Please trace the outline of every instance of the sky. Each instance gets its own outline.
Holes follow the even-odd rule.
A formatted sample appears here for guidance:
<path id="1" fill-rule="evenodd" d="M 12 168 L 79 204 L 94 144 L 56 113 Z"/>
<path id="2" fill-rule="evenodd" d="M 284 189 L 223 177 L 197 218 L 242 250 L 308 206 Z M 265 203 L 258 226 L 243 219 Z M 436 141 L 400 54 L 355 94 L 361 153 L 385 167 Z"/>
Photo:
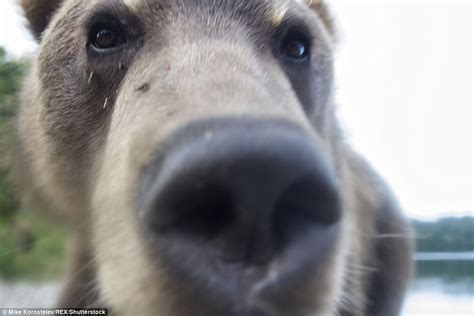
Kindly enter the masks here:
<path id="1" fill-rule="evenodd" d="M 336 54 L 337 100 L 339 115 L 345 126 L 348 140 L 361 154 L 365 156 L 386 179 L 409 217 L 429 220 L 444 216 L 473 215 L 473 182 L 472 82 L 473 30 L 472 26 L 473 4 L 469 1 L 335 1 L 331 5 L 339 27 L 339 42 Z M 15 0 L 0 0 L 0 43 L 13 57 L 34 54 L 37 46 L 26 31 Z"/>

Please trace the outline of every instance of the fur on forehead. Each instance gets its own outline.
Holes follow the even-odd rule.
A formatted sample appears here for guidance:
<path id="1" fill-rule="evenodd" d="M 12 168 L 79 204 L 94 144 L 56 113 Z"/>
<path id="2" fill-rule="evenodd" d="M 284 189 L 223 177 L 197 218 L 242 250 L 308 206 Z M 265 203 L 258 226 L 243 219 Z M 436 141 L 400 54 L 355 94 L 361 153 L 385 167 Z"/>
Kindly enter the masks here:
<path id="1" fill-rule="evenodd" d="M 48 25 L 52 17 L 56 11 L 65 0 L 21 0 L 21 4 L 29 24 L 31 30 L 36 39 L 40 40 L 42 34 Z M 336 37 L 336 28 L 330 11 L 325 1 L 321 0 L 282 0 L 277 2 L 275 8 L 270 17 L 273 23 L 278 24 L 282 21 L 285 14 L 291 4 L 306 5 L 315 11 L 318 15 L 327 31 L 333 39 Z M 129 8 L 131 12 L 136 12 L 141 3 L 149 0 L 121 0 Z M 91 2 L 97 2 L 101 0 L 94 0 Z"/>

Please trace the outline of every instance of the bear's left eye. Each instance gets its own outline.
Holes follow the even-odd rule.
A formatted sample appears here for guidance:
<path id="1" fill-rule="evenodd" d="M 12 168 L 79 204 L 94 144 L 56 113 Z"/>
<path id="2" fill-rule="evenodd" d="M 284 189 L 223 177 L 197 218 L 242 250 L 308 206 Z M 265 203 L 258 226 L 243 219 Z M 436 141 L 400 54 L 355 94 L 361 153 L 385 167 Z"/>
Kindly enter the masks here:
<path id="1" fill-rule="evenodd" d="M 307 44 L 303 41 L 301 40 L 290 40 L 286 42 L 282 48 L 283 53 L 289 58 L 298 61 L 302 60 L 307 56 L 309 52 L 309 48 Z"/>
<path id="2" fill-rule="evenodd" d="M 91 30 L 90 36 L 89 43 L 95 50 L 100 51 L 104 51 L 112 49 L 120 46 L 125 43 L 125 39 L 121 32 L 117 28 L 109 27 L 98 27 Z"/>
<path id="3" fill-rule="evenodd" d="M 310 53 L 310 43 L 309 36 L 300 31 L 296 32 L 289 31 L 282 39 L 279 48 L 281 56 L 287 61 L 294 63 L 301 63 L 307 60 Z"/>

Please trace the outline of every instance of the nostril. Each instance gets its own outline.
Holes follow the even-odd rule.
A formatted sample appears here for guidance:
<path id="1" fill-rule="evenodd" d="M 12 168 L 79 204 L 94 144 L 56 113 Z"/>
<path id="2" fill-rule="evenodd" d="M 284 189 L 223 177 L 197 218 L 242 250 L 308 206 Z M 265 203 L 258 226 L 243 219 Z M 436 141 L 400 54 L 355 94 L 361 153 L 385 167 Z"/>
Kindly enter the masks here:
<path id="1" fill-rule="evenodd" d="M 279 199 L 276 208 L 277 212 L 285 210 L 292 209 L 297 212 L 308 217 L 308 218 L 323 224 L 330 224 L 337 221 L 340 215 L 338 205 L 337 190 L 326 181 L 329 179 L 319 179 L 316 177 L 311 177 L 294 183 L 285 190 L 284 190 Z"/>
<path id="2" fill-rule="evenodd" d="M 211 239 L 217 236 L 221 231 L 226 229 L 235 219 L 233 198 L 230 193 L 222 187 L 214 185 L 196 185 L 196 186 L 185 188 L 181 187 L 179 194 L 170 194 L 168 197 L 164 196 L 161 205 L 157 205 L 157 208 L 163 208 L 166 210 L 159 213 L 170 214 L 166 222 L 162 222 L 161 229 L 162 232 L 175 232 L 195 238 L 206 238 Z"/>
<path id="3" fill-rule="evenodd" d="M 275 205 L 273 216 L 273 225 L 274 235 L 277 241 L 276 244 L 280 247 L 285 247 L 308 229 L 310 229 L 317 225 L 329 226 L 337 222 L 340 218 L 339 200 L 337 194 L 337 190 L 326 179 L 322 179 L 318 177 L 308 177 L 301 180 L 297 181 L 283 191 Z"/>

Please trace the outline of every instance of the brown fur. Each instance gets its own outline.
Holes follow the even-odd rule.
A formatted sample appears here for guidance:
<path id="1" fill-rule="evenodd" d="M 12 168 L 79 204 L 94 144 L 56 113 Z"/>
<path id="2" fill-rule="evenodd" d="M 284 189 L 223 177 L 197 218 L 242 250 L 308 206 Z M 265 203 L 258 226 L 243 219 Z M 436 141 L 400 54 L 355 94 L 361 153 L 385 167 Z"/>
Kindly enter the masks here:
<path id="1" fill-rule="evenodd" d="M 284 119 L 300 125 L 327 154 L 341 181 L 344 211 L 341 235 L 333 250 L 299 291 L 298 300 L 309 315 L 397 315 L 411 274 L 411 251 L 410 230 L 391 194 L 377 174 L 346 144 L 337 122 L 333 101 L 332 64 L 335 27 L 326 5 L 319 1 L 307 1 L 312 11 L 301 1 L 278 0 L 258 1 L 131 0 L 127 1 L 21 0 L 33 32 L 42 41 L 33 68 L 25 83 L 17 124 L 19 177 L 27 200 L 61 219 L 71 232 L 70 269 L 59 306 L 109 306 L 119 314 L 172 316 L 191 315 L 206 315 L 206 307 L 200 306 L 186 290 L 186 285 L 175 282 L 143 242 L 134 202 L 140 172 L 167 138 L 180 127 L 200 118 L 246 116 Z M 289 16 L 308 25 L 315 40 L 311 57 L 312 69 L 294 74 L 273 59 L 268 39 Z M 86 51 L 89 19 L 99 10 L 110 8 L 130 27 L 131 43 L 126 52 L 102 59 L 89 56 Z M 294 314 L 282 305 L 270 316 Z"/>

